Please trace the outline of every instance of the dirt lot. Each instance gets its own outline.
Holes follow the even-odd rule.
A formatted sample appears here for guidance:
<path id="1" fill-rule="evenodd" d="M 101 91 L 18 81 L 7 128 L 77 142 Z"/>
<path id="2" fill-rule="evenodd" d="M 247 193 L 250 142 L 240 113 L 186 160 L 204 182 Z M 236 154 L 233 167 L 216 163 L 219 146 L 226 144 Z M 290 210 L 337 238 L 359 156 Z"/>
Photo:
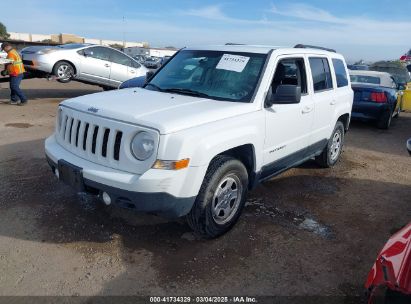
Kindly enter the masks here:
<path id="1" fill-rule="evenodd" d="M 262 295 L 356 295 L 361 293 L 363 284 L 374 259 L 390 234 L 411 220 L 411 159 L 405 150 L 405 141 L 411 134 L 411 114 L 403 114 L 387 132 L 362 123 L 353 123 L 347 136 L 345 149 L 341 162 L 334 169 L 320 169 L 311 162 L 292 170 L 262 185 L 250 195 L 243 216 L 233 230 L 219 239 L 208 241 L 196 239 L 183 221 L 174 222 L 115 208 L 107 209 L 97 202 L 86 197 L 80 198 L 53 176 L 44 158 L 43 140 L 53 131 L 57 103 L 66 98 L 97 92 L 100 88 L 74 83 L 65 85 L 44 80 L 28 80 L 22 85 L 31 101 L 25 108 L 6 104 L 8 93 L 5 83 L 0 90 L 0 205 L 0 295 Z"/>

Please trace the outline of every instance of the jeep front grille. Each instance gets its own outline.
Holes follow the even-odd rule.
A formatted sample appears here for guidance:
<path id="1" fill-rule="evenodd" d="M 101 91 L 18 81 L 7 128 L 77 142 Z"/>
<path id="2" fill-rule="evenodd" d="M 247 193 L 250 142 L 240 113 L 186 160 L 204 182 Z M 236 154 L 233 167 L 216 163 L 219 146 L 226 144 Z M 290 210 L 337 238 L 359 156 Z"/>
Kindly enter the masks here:
<path id="1" fill-rule="evenodd" d="M 154 132 L 157 136 L 157 143 L 159 142 L 158 133 L 152 130 L 142 127 L 123 122 L 112 120 L 95 115 L 78 111 L 62 106 L 59 110 L 59 122 L 56 129 L 56 136 L 59 144 L 74 154 L 84 159 L 109 167 L 135 173 L 142 173 L 149 169 L 154 162 L 156 155 L 153 155 L 153 158 L 143 162 L 138 160 L 133 157 L 129 150 L 123 148 L 129 147 L 132 139 L 139 131 L 147 131 Z"/>
<path id="2" fill-rule="evenodd" d="M 120 161 L 120 153 L 121 141 L 123 132 L 118 130 L 113 130 L 81 120 L 65 115 L 62 122 L 60 132 L 61 139 L 66 143 L 78 149 L 82 149 L 86 153 L 88 152 L 94 155 L 100 156 L 105 158 L 109 157 L 116 161 Z"/>

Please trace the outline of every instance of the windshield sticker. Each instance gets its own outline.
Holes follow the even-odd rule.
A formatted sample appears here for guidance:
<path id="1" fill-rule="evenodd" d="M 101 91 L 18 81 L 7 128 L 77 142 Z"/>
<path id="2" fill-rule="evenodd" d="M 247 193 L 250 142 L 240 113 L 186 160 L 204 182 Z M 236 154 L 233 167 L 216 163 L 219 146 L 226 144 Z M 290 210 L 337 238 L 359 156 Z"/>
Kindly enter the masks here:
<path id="1" fill-rule="evenodd" d="M 221 69 L 231 71 L 239 72 L 239 73 L 243 71 L 248 62 L 250 58 L 250 57 L 241 56 L 229 54 L 224 54 L 216 67 L 216 69 Z"/>

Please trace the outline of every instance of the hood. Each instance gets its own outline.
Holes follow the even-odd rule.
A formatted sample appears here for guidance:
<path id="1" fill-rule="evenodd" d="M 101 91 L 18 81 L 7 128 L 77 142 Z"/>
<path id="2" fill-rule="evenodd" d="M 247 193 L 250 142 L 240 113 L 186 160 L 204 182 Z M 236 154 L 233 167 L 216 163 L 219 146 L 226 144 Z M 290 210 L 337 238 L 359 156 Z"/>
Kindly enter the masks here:
<path id="1" fill-rule="evenodd" d="M 158 130 L 162 134 L 172 133 L 192 127 L 244 114 L 255 111 L 255 105 L 251 103 L 229 102 L 169 93 L 148 90 L 140 88 L 132 88 L 114 91 L 97 93 L 75 98 L 62 102 L 62 105 L 81 111 L 93 113 L 96 115 L 128 122 L 153 128 Z"/>

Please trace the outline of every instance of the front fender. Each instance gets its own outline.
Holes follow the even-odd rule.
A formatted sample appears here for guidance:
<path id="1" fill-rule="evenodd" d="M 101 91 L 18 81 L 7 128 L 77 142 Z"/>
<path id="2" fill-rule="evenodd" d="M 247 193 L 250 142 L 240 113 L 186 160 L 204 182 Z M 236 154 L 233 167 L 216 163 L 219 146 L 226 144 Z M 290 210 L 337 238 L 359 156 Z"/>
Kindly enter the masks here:
<path id="1" fill-rule="evenodd" d="M 255 158 L 256 169 L 260 168 L 262 164 L 262 155 L 265 133 L 264 127 L 266 121 L 261 110 L 254 112 L 191 128 L 174 133 L 161 136 L 158 154 L 158 159 L 177 160 L 186 158 L 190 158 L 190 166 L 207 166 L 214 157 L 223 152 L 246 144 L 250 144 L 254 146 L 254 151 L 259 151 L 262 153 L 256 153 Z"/>

